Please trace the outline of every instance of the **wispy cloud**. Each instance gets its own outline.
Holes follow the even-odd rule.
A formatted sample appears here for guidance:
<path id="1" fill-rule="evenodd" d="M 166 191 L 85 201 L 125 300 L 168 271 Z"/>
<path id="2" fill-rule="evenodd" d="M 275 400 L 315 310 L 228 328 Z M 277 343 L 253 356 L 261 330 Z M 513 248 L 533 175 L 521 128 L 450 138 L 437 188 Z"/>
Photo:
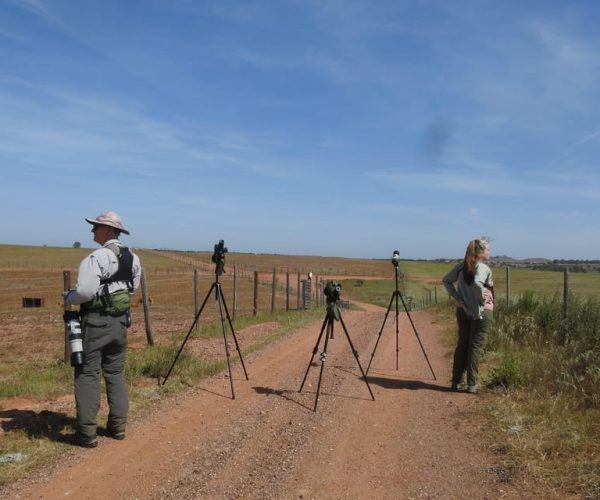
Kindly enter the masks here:
<path id="1" fill-rule="evenodd" d="M 600 130 L 598 130 L 586 136 L 585 136 L 577 142 L 577 145 L 582 145 L 588 142 L 590 142 L 596 140 L 600 138 Z"/>
<path id="2" fill-rule="evenodd" d="M 598 57 L 598 38 L 595 42 L 588 40 L 584 41 L 578 33 L 566 32 L 553 23 L 534 22 L 531 26 L 531 31 L 544 47 L 548 56 L 546 63 L 546 69 L 553 78 L 548 82 L 552 88 L 555 84 L 561 91 L 562 95 L 579 95 L 591 89 L 595 89 L 600 68 L 600 61 Z"/>
<path id="3" fill-rule="evenodd" d="M 4 204 L 19 214 L 19 227 L 27 226 L 24 186 L 32 176 L 37 182 L 27 189 L 44 207 L 62 204 L 53 193 L 66 187 L 81 207 L 92 207 L 98 199 L 122 202 L 129 211 L 157 215 L 138 219 L 139 236 L 147 223 L 148 240 L 157 237 L 152 225 L 177 220 L 183 228 L 195 228 L 197 214 L 204 228 L 216 229 L 223 222 L 247 239 L 246 248 L 280 239 L 268 226 L 286 227 L 285 239 L 310 252 L 351 239 L 354 253 L 375 254 L 383 236 L 391 248 L 399 234 L 388 229 L 398 224 L 418 257 L 424 246 L 443 254 L 448 247 L 463 249 L 462 239 L 488 232 L 510 239 L 533 238 L 531 248 L 552 249 L 559 226 L 597 229 L 600 176 L 600 94 L 600 35 L 592 20 L 599 11 L 588 2 L 538 4 L 509 0 L 508 8 L 474 0 L 456 3 L 353 0 L 299 1 L 146 2 L 142 12 L 131 2 L 85 3 L 38 0 L 0 1 L 0 110 L 0 161 L 8 167 L 2 182 Z M 117 193 L 104 193 L 108 178 L 130 186 L 126 201 Z M 302 232 L 308 218 L 319 235 Z M 221 219 L 212 215 L 220 202 L 225 203 Z M 174 246 L 188 245 L 194 238 L 187 236 Z M 174 229 L 168 235 L 170 242 L 180 238 Z M 535 225 L 526 218 L 535 212 Z"/>
<path id="4" fill-rule="evenodd" d="M 62 24 L 56 16 L 47 8 L 46 3 L 42 0 L 7 0 L 8 2 L 29 12 L 51 23 L 60 25 Z"/>
<path id="5" fill-rule="evenodd" d="M 413 168 L 370 172 L 369 176 L 389 186 L 399 185 L 404 189 L 408 186 L 426 191 L 430 190 L 442 193 L 460 193 L 483 196 L 492 198 L 513 197 L 552 197 L 558 199 L 586 199 L 594 201 L 600 200 L 600 192 L 597 188 L 600 183 L 600 177 L 596 175 L 587 175 L 579 177 L 564 174 L 564 172 L 532 171 L 521 170 L 517 168 L 489 171 L 481 175 L 475 173 L 471 170 L 462 168 L 448 169 L 442 172 L 415 172 Z"/>
<path id="6" fill-rule="evenodd" d="M 91 167 L 97 160 L 101 166 L 108 163 L 146 176 L 153 169 L 178 171 L 190 167 L 208 169 L 215 175 L 221 167 L 245 170 L 261 176 L 283 178 L 290 175 L 292 168 L 285 169 L 271 165 L 272 160 L 260 159 L 278 145 L 274 139 L 229 129 L 218 130 L 215 126 L 196 122 L 191 129 L 149 117 L 137 103 L 113 101 L 105 97 L 69 93 L 62 89 L 5 78 L 4 83 L 25 88 L 30 95 L 27 99 L 18 95 L 1 95 L 0 100 L 4 112 L 0 118 L 1 139 L 0 150 L 5 155 L 24 159 L 30 163 L 61 170 L 80 169 L 82 159 Z"/>

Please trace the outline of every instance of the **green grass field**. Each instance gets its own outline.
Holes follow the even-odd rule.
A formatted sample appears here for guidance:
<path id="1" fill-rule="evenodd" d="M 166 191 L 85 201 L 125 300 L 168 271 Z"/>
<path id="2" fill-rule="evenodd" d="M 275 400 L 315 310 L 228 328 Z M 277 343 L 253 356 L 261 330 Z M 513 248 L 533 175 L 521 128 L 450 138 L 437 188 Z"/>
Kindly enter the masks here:
<path id="1" fill-rule="evenodd" d="M 528 290 L 544 296 L 551 297 L 556 294 L 562 295 L 563 291 L 564 277 L 563 272 L 543 271 L 517 267 L 511 267 L 509 271 L 510 297 L 515 299 L 521 296 Z M 408 280 L 420 282 L 429 289 L 435 286 L 442 287 L 442 277 L 455 265 L 446 263 L 414 261 L 401 262 L 401 269 Z M 600 296 L 600 273 L 569 273 L 569 292 L 584 296 Z M 507 289 L 507 274 L 506 267 L 491 267 L 494 279 L 494 289 L 497 300 L 505 300 Z M 444 294 L 443 288 L 439 289 Z"/>

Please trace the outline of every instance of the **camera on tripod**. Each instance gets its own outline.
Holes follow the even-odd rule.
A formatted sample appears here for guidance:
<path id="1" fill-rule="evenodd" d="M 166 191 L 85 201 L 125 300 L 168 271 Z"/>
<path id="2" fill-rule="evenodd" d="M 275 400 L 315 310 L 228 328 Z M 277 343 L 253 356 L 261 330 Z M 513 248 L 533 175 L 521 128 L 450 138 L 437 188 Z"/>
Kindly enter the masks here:
<path id="1" fill-rule="evenodd" d="M 398 250 L 394 250 L 391 260 L 392 264 L 397 268 L 399 266 L 400 260 L 400 253 Z"/>
<path id="2" fill-rule="evenodd" d="M 223 337 L 230 384 L 232 399 L 235 399 L 233 380 L 230 358 L 230 351 L 227 336 L 227 324 L 234 341 L 246 379 L 249 379 L 243 359 L 242 354 L 234 329 L 233 323 L 226 303 L 219 277 L 224 271 L 225 259 L 225 254 L 229 251 L 224 245 L 223 239 L 214 245 L 214 253 L 212 256 L 212 262 L 216 264 L 215 273 L 216 277 L 199 309 L 196 313 L 194 320 L 161 385 L 165 385 L 176 363 L 196 325 L 213 290 L 218 304 L 218 309 Z"/>
<path id="3" fill-rule="evenodd" d="M 327 304 L 335 303 L 340 299 L 341 285 L 334 281 L 329 281 L 324 288 L 324 292 L 326 299 Z"/>
<path id="4" fill-rule="evenodd" d="M 229 251 L 224 245 L 224 240 L 220 240 L 217 244 L 214 245 L 214 252 L 212 256 L 212 262 L 216 264 L 216 268 L 215 271 L 216 275 L 220 275 L 224 273 L 225 259 L 225 254 Z"/>

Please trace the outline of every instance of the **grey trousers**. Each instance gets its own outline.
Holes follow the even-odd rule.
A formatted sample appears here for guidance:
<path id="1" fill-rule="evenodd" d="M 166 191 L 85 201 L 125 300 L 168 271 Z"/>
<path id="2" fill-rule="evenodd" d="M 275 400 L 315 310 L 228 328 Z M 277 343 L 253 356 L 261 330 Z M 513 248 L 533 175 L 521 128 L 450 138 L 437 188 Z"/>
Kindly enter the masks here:
<path id="1" fill-rule="evenodd" d="M 83 365 L 75 367 L 75 393 L 78 431 L 82 438 L 88 440 L 95 440 L 97 429 L 97 415 L 100 405 L 100 375 L 102 371 L 105 381 L 109 408 L 108 423 L 108 429 L 112 432 L 124 432 L 127 420 L 128 408 L 128 398 L 124 372 L 127 348 L 127 335 L 126 316 L 122 315 L 117 317 L 95 313 L 86 313 L 83 319 L 82 325 L 85 360 Z"/>
<path id="2" fill-rule="evenodd" d="M 475 386 L 478 382 L 478 376 L 479 362 L 482 355 L 488 333 L 493 321 L 493 311 L 484 311 L 482 319 L 470 319 L 466 313 L 462 308 L 457 308 L 456 312 L 458 327 L 458 340 L 454 354 L 454 358 L 452 382 L 456 384 L 460 383 L 466 370 L 467 386 Z"/>

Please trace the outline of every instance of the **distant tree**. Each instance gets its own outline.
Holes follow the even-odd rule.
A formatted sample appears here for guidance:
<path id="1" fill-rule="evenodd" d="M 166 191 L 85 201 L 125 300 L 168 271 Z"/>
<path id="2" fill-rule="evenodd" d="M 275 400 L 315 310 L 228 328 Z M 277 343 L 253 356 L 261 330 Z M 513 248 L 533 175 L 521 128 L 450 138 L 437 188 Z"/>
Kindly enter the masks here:
<path id="1" fill-rule="evenodd" d="M 75 241 L 72 246 L 74 248 L 79 248 L 81 247 L 81 243 L 79 241 Z"/>

